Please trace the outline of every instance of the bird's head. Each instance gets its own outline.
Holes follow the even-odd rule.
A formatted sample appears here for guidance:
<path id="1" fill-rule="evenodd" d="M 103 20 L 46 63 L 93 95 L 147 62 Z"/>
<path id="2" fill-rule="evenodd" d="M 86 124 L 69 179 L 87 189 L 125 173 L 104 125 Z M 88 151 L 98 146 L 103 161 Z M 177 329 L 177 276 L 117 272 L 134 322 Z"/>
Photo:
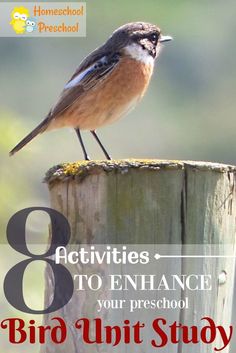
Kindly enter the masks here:
<path id="1" fill-rule="evenodd" d="M 123 52 L 131 56 L 135 59 L 140 60 L 150 57 L 155 60 L 163 43 L 172 40 L 172 37 L 168 36 L 164 36 L 161 32 L 160 28 L 155 25 L 143 22 L 132 22 L 134 23 L 129 23 L 118 28 L 112 35 L 107 42 L 114 47 L 119 47 L 119 50 L 123 50 Z"/>

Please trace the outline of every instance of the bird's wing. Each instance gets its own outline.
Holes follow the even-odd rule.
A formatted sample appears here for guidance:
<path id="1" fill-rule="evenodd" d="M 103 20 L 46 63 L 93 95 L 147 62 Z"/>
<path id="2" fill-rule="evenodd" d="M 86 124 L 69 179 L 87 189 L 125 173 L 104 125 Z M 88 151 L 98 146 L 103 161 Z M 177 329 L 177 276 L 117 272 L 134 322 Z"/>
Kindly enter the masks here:
<path id="1" fill-rule="evenodd" d="M 120 58 L 119 54 L 115 53 L 116 54 L 103 56 L 98 60 L 94 63 L 84 68 L 82 64 L 66 85 L 57 103 L 51 110 L 49 114 L 50 120 L 61 114 L 66 110 L 79 98 L 87 91 L 92 88 L 93 88 L 108 76 L 116 66 Z"/>

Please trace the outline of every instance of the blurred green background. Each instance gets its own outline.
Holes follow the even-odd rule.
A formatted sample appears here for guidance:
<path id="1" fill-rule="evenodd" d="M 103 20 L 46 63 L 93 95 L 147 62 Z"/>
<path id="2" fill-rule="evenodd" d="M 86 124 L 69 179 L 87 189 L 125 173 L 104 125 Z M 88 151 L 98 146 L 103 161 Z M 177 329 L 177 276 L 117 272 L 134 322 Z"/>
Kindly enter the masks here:
<path id="1" fill-rule="evenodd" d="M 236 0 L 193 1 L 189 0 L 155 0 L 137 1 L 87 0 L 87 38 L 31 38 L 0 38 L 0 129 L 1 133 L 0 146 L 1 173 L 0 178 L 0 227 L 1 241 L 5 243 L 5 228 L 10 217 L 17 211 L 25 207 L 50 205 L 47 187 L 42 181 L 45 172 L 53 165 L 63 162 L 80 160 L 83 156 L 74 131 L 66 129 L 44 134 L 38 137 L 24 149 L 12 158 L 8 156 L 9 150 L 41 121 L 57 98 L 63 87 L 85 55 L 104 42 L 115 28 L 127 22 L 140 20 L 158 24 L 162 29 L 163 33 L 172 35 L 175 40 L 165 46 L 157 63 L 151 84 L 145 97 L 139 106 L 122 120 L 99 131 L 102 141 L 114 158 L 147 158 L 204 160 L 236 164 L 235 141 L 236 118 L 236 47 L 235 42 L 236 20 Z M 96 160 L 104 157 L 88 132 L 84 132 L 84 137 L 90 156 Z M 35 219 L 29 224 L 38 241 L 42 233 L 40 229 L 40 222 Z M 36 284 L 37 278 L 31 283 Z M 8 348 L 4 347 L 6 353 Z"/>

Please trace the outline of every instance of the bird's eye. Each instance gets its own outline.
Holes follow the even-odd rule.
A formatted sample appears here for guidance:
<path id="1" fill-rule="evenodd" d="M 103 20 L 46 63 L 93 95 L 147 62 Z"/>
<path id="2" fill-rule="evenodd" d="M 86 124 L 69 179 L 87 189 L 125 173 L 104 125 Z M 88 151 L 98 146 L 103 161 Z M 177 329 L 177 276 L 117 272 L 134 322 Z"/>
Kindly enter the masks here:
<path id="1" fill-rule="evenodd" d="M 26 24 L 29 25 L 30 25 L 30 21 L 27 21 Z"/>
<path id="2" fill-rule="evenodd" d="M 150 40 L 155 43 L 157 42 L 158 38 L 158 37 L 157 33 L 152 33 L 150 36 Z"/>

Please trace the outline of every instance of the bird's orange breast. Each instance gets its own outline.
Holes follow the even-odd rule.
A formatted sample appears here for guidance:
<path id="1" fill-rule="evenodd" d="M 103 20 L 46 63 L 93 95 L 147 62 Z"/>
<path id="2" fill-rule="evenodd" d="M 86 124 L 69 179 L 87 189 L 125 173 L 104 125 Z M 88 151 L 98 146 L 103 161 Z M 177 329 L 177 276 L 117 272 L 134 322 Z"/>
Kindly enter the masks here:
<path id="1" fill-rule="evenodd" d="M 153 70 L 153 65 L 149 64 L 148 65 L 128 57 L 123 57 L 111 73 L 102 81 L 94 87 L 79 97 L 72 106 L 65 111 L 62 115 L 54 120 L 54 127 L 68 126 L 77 127 L 84 129 L 94 130 L 103 125 L 111 123 L 119 118 L 132 108 L 142 97 L 147 89 Z"/>

